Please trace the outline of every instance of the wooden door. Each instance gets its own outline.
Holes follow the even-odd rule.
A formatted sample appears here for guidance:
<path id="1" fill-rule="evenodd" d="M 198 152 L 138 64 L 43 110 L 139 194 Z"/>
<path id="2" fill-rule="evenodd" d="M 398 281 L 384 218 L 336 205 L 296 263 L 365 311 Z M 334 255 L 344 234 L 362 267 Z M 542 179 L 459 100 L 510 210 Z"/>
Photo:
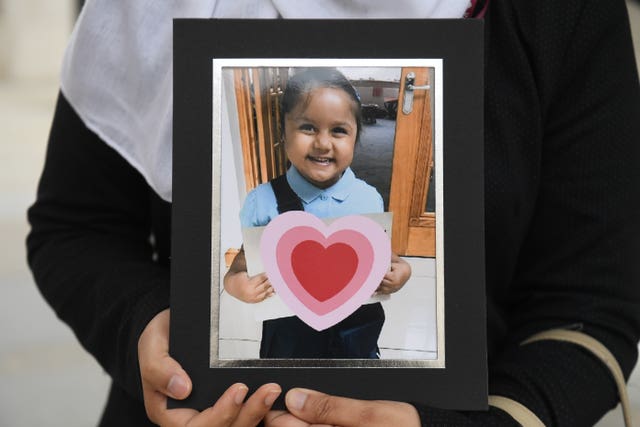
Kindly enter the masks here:
<path id="1" fill-rule="evenodd" d="M 246 187 L 247 191 L 282 174 L 286 171 L 287 161 L 282 138 L 280 101 L 288 76 L 288 68 L 261 68 L 240 68 L 234 70 L 234 83 L 240 129 Z"/>
<path id="2" fill-rule="evenodd" d="M 392 164 L 392 174 L 389 197 L 389 211 L 393 212 L 392 248 L 398 255 L 435 257 L 435 210 L 433 206 L 434 193 L 433 182 L 434 162 L 431 90 L 414 90 L 413 107 L 411 114 L 402 113 L 402 105 L 406 90 L 404 84 L 407 73 L 415 73 L 415 86 L 431 85 L 430 68 L 405 68 L 401 69 L 401 75 Z M 288 68 L 235 69 L 235 86 L 238 109 L 246 186 L 248 190 L 285 172 L 287 163 L 281 136 L 279 100 L 288 76 Z"/>
<path id="3" fill-rule="evenodd" d="M 433 183 L 434 160 L 431 97 L 431 90 L 414 90 L 412 113 L 407 114 L 403 113 L 402 106 L 406 90 L 404 83 L 409 72 L 415 73 L 415 86 L 429 85 L 433 88 L 428 68 L 403 68 L 397 112 L 389 209 L 393 214 L 393 250 L 400 255 L 435 257 L 435 210 L 433 204 L 435 189 Z"/>

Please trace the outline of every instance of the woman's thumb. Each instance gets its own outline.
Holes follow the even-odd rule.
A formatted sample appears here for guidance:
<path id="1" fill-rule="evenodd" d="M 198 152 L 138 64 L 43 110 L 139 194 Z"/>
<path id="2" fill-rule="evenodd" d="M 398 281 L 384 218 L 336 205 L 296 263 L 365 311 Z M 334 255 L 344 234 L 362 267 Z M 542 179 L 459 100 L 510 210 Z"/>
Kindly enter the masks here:
<path id="1" fill-rule="evenodd" d="M 180 400 L 186 398 L 190 394 L 192 385 L 190 380 L 184 371 L 174 373 L 170 376 L 169 380 L 166 386 L 166 394 L 172 398 Z"/>
<path id="2" fill-rule="evenodd" d="M 176 399 L 184 399 L 190 394 L 192 387 L 190 378 L 177 361 L 168 354 L 168 337 L 169 311 L 165 310 L 157 315 L 147 326 L 141 335 L 138 345 L 138 355 L 142 382 L 146 387 Z"/>

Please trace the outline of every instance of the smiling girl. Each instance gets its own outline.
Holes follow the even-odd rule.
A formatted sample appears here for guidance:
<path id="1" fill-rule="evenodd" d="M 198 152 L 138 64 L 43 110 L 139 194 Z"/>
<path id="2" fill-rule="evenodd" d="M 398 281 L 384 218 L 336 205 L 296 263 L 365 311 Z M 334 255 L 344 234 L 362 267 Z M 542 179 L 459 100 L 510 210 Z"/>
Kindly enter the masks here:
<path id="1" fill-rule="evenodd" d="M 303 210 L 321 218 L 383 212 L 383 201 L 376 189 L 356 177 L 350 167 L 362 127 L 361 103 L 356 91 L 347 79 L 335 68 L 309 68 L 290 78 L 281 101 L 283 138 L 286 153 L 291 166 L 285 174 L 257 187 L 248 194 L 240 214 L 242 227 L 264 226 L 279 214 L 291 210 Z M 378 302 L 364 305 L 343 321 L 326 330 L 318 332 L 294 316 L 263 321 L 260 358 L 379 358 L 378 338 L 385 318 L 382 305 Z M 244 252 L 240 251 L 224 278 L 224 287 L 229 294 L 243 301 L 253 303 L 260 302 L 272 295 L 274 291 L 265 273 L 250 277 L 247 273 Z M 411 274 L 410 265 L 396 255 L 392 255 L 391 268 L 378 288 L 377 293 L 387 294 L 399 291 Z"/>

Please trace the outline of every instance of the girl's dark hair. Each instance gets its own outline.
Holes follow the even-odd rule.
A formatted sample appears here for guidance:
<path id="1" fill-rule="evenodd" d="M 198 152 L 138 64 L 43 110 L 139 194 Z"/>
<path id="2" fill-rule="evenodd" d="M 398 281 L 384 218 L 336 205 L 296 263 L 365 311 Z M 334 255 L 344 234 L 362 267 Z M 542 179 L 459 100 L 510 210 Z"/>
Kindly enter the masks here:
<path id="1" fill-rule="evenodd" d="M 313 90 L 319 88 L 331 88 L 340 89 L 346 92 L 353 101 L 353 112 L 357 126 L 356 140 L 358 142 L 362 128 L 362 110 L 360 98 L 357 92 L 350 82 L 341 72 L 334 68 L 326 67 L 315 67 L 311 68 L 307 68 L 289 78 L 280 103 L 282 113 L 280 118 L 282 131 L 284 135 L 284 129 L 285 116 L 290 112 L 301 102 L 308 102 L 307 95 Z"/>

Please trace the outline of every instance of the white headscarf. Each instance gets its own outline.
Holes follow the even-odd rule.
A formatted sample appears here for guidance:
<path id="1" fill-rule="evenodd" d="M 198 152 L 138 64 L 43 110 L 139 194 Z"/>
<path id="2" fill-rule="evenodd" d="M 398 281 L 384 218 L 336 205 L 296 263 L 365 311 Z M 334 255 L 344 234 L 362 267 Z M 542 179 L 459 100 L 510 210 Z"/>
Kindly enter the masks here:
<path id="1" fill-rule="evenodd" d="M 170 201 L 172 196 L 171 176 L 172 154 L 172 18 L 257 18 L 272 19 L 280 17 L 287 19 L 322 18 L 345 19 L 398 18 L 461 18 L 470 5 L 470 0 L 189 0 L 169 1 L 137 0 L 125 2 L 116 0 L 89 0 L 85 4 L 72 35 L 64 57 L 61 84 L 61 91 L 86 125 L 141 173 L 149 184 L 163 199 Z"/>

